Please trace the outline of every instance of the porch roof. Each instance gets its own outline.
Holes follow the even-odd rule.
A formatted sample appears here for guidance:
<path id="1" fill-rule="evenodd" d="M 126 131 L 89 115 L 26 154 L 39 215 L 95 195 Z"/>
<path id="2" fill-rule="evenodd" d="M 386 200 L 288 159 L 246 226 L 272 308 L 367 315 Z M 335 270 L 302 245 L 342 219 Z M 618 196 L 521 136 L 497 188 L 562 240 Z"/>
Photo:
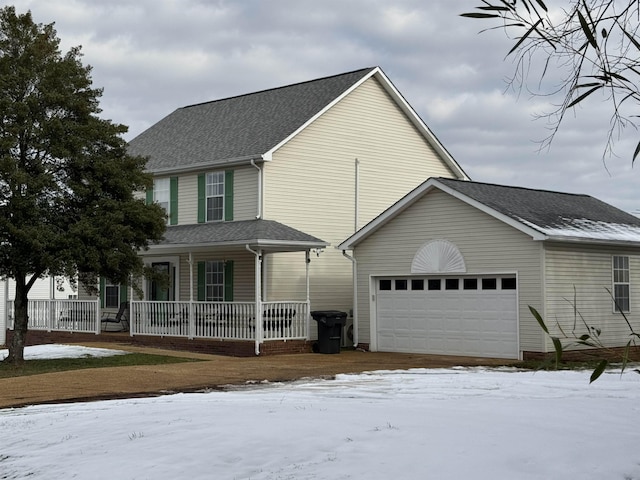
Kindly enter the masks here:
<path id="1" fill-rule="evenodd" d="M 159 250 L 188 250 L 205 249 L 215 247 L 237 247 L 244 248 L 248 245 L 252 248 L 258 248 L 269 251 L 302 251 L 326 247 L 330 244 L 318 238 L 278 222 L 270 220 L 258 219 L 243 221 L 221 222 L 172 226 L 167 227 L 163 240 L 149 247 L 149 253 L 155 253 Z"/>

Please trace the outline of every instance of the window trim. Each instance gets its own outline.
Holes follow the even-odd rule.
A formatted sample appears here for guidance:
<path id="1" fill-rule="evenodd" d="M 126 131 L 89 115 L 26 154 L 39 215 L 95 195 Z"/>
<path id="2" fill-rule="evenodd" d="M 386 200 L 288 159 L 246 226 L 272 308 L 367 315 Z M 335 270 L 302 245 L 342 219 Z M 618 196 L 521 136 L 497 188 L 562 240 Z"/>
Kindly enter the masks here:
<path id="1" fill-rule="evenodd" d="M 630 256 L 626 255 L 612 255 L 611 265 L 612 271 L 612 289 L 611 293 L 612 297 L 612 305 L 613 313 L 630 313 L 631 298 L 630 269 Z M 617 292 L 617 286 L 626 286 L 626 297 L 618 297 Z M 616 273 L 622 273 L 626 280 L 617 280 Z M 616 265 L 616 260 L 622 259 L 624 264 L 621 267 Z M 626 300 L 626 305 L 620 305 L 618 298 Z M 622 307 L 626 306 L 626 309 L 617 307 Z"/>
<path id="2" fill-rule="evenodd" d="M 153 192 L 153 202 L 156 203 L 164 209 L 166 213 L 166 219 L 167 225 L 169 225 L 171 216 L 171 179 L 168 177 L 164 178 L 158 178 L 154 179 Z M 163 205 L 166 204 L 166 207 Z M 166 195 L 166 199 L 164 198 Z"/>
<path id="3" fill-rule="evenodd" d="M 204 203 L 205 214 L 205 222 L 218 222 L 225 221 L 226 195 L 226 176 L 224 171 L 217 171 L 213 172 L 209 172 L 205 174 L 205 186 L 204 184 L 205 192 L 204 198 L 205 204 Z M 213 219 L 209 217 L 209 199 L 219 198 L 222 198 L 222 204 L 220 210 L 220 218 Z M 222 184 L 222 192 L 214 195 L 209 195 L 209 186 L 218 185 Z M 214 177 L 215 176 L 222 181 L 209 182 L 210 177 Z"/>

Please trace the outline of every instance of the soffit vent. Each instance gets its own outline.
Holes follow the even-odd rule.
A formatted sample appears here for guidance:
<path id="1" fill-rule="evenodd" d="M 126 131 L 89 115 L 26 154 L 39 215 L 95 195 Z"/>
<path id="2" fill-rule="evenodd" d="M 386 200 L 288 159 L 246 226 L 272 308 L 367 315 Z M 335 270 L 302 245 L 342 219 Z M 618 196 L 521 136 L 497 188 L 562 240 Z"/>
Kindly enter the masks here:
<path id="1" fill-rule="evenodd" d="M 423 245 L 417 252 L 414 257 L 411 266 L 411 273 L 436 273 L 459 272 L 466 272 L 466 267 L 464 259 L 457 247 L 451 242 L 444 240 L 432 240 Z"/>

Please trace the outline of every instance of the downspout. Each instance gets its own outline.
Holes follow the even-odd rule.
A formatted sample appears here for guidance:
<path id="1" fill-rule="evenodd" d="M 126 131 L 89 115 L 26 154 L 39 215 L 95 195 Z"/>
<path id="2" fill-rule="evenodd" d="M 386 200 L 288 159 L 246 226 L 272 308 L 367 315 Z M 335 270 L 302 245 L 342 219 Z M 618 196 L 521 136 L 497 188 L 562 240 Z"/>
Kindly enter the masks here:
<path id="1" fill-rule="evenodd" d="M 256 356 L 260 355 L 260 342 L 262 338 L 262 318 L 261 295 L 261 272 L 262 252 L 261 250 L 255 251 L 247 244 L 245 246 L 247 250 L 255 255 L 255 264 L 254 268 L 255 272 L 255 352 Z"/>
<path id="2" fill-rule="evenodd" d="M 263 183 L 263 169 L 255 163 L 255 159 L 251 159 L 250 164 L 258 170 L 258 191 L 257 208 L 257 212 L 256 219 L 260 219 L 262 216 L 262 205 L 263 201 L 262 197 L 263 195 L 262 191 Z"/>
<path id="3" fill-rule="evenodd" d="M 353 336 L 354 348 L 357 348 L 358 344 L 358 312 L 357 289 L 357 263 L 356 259 L 352 256 L 348 254 L 343 249 L 342 253 L 345 258 L 349 259 L 352 263 L 353 292 Z"/>
<path id="4" fill-rule="evenodd" d="M 356 157 L 355 162 L 355 176 L 354 209 L 354 233 L 358 231 L 359 225 L 358 226 L 359 220 L 359 187 L 360 189 L 359 182 L 359 168 L 360 162 Z"/>

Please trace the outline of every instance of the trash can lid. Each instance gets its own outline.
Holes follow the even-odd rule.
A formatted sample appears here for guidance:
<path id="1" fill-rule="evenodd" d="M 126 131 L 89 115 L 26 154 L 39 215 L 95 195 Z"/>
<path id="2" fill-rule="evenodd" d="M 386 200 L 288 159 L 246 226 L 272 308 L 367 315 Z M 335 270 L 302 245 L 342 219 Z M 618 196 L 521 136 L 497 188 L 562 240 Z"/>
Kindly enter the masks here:
<path id="1" fill-rule="evenodd" d="M 346 317 L 347 313 L 342 311 L 334 310 L 316 310 L 318 311 L 313 311 L 312 310 L 311 315 L 315 317 L 342 317 L 342 316 Z"/>

